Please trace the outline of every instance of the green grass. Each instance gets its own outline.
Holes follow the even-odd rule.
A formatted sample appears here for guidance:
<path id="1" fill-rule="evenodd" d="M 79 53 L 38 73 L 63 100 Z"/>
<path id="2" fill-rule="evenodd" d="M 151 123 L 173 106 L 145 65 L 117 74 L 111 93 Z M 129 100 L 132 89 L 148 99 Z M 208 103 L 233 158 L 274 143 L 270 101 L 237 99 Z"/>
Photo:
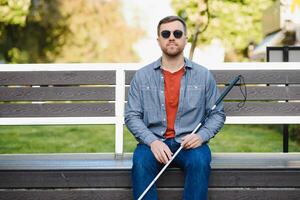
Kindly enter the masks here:
<path id="1" fill-rule="evenodd" d="M 85 125 L 75 126 L 1 126 L 0 133 L 0 154 L 21 153 L 68 153 L 107 152 L 114 152 L 114 126 L 110 125 Z M 282 136 L 280 132 L 261 125 L 225 125 L 221 132 L 210 142 L 210 146 L 213 152 L 282 152 Z M 124 151 L 129 153 L 133 151 L 137 143 L 127 129 L 125 129 L 124 136 Z M 300 152 L 300 145 L 290 140 L 289 147 L 291 152 Z"/>
<path id="2" fill-rule="evenodd" d="M 211 140 L 210 145 L 212 151 L 217 152 L 282 152 L 282 135 L 280 131 L 276 131 L 267 127 L 263 125 L 225 125 L 221 132 L 218 133 L 215 138 Z M 289 152 L 300 152 L 300 144 L 298 144 L 294 141 L 289 140 Z"/>

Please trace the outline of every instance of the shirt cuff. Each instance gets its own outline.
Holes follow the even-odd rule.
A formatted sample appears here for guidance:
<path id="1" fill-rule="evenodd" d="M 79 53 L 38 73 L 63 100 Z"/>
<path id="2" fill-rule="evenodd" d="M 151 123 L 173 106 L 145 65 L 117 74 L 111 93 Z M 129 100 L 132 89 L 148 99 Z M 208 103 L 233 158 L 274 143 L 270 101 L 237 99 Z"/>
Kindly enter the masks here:
<path id="1" fill-rule="evenodd" d="M 144 139 L 144 143 L 148 145 L 149 147 L 150 145 L 153 141 L 158 140 L 158 138 L 152 133 L 150 133 L 148 134 L 147 135 Z"/>
<path id="2" fill-rule="evenodd" d="M 203 143 L 208 142 L 210 139 L 210 134 L 204 129 L 200 130 L 197 134 L 199 137 L 200 135 L 200 139 L 201 138 Z"/>

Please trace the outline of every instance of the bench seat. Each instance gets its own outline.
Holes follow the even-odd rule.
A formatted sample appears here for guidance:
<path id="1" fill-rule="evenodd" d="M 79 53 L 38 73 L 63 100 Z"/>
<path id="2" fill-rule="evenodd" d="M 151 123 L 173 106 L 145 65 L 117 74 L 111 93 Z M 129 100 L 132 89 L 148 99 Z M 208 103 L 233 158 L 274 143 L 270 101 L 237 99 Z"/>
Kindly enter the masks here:
<path id="1" fill-rule="evenodd" d="M 112 200 L 123 199 L 132 199 L 131 188 L 130 170 L 132 163 L 132 154 L 126 154 L 121 158 L 115 158 L 115 154 L 96 153 L 94 154 L 48 154 L 2 155 L 0 158 L 0 199 L 45 199 L 108 199 Z M 214 153 L 212 157 L 212 173 L 210 178 L 209 191 L 209 198 L 214 200 L 251 199 L 281 199 L 298 200 L 300 196 L 300 153 Z M 169 168 L 157 182 L 160 199 L 181 199 L 184 179 L 182 171 L 177 168 Z"/>
<path id="2" fill-rule="evenodd" d="M 72 153 L 60 154 L 54 153 L 56 154 L 2 154 L 0 158 L 0 170 L 81 170 L 85 169 L 100 170 L 109 170 L 113 169 L 118 170 L 130 170 L 132 165 L 132 153 L 125 153 L 121 158 L 115 158 L 115 154 L 111 153 Z M 283 153 L 214 153 L 212 156 L 212 161 L 211 165 L 212 169 L 280 169 L 284 168 L 289 169 L 300 169 L 300 153 L 291 153 L 287 154 Z"/>

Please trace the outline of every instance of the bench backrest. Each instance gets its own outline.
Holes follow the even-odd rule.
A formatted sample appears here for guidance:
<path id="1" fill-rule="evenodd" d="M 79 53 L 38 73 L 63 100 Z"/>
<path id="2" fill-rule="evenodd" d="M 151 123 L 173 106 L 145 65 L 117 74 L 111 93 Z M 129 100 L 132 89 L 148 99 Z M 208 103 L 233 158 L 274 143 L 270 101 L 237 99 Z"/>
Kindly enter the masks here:
<path id="1" fill-rule="evenodd" d="M 123 152 L 123 124 L 124 104 L 127 99 L 128 87 L 135 71 L 145 65 L 141 64 L 37 64 L 15 65 L 1 65 L 0 70 L 0 125 L 29 125 L 52 124 L 116 124 L 116 139 L 115 150 L 117 154 Z M 239 101 L 243 100 L 239 87 L 235 87 L 225 99 L 225 110 L 228 116 L 226 123 L 235 124 L 300 124 L 300 69 L 297 63 L 226 63 L 213 66 L 208 66 L 215 77 L 220 89 L 234 77 L 240 74 L 244 76 L 247 87 L 247 102 L 243 108 L 237 107 Z"/>

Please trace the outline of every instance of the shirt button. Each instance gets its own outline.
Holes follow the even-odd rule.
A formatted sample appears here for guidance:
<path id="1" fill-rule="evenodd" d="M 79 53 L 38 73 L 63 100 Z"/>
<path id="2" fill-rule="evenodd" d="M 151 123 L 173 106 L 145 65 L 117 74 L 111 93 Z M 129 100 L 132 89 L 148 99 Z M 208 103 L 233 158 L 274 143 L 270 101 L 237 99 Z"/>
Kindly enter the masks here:
<path id="1" fill-rule="evenodd" d="M 164 106 L 164 104 L 161 105 Z"/>
<path id="2" fill-rule="evenodd" d="M 165 117 L 163 120 L 164 121 L 166 121 Z"/>
<path id="3" fill-rule="evenodd" d="M 163 90 L 161 90 L 161 93 L 163 93 Z"/>
<path id="4" fill-rule="evenodd" d="M 161 131 L 161 135 L 162 134 L 165 132 Z"/>

